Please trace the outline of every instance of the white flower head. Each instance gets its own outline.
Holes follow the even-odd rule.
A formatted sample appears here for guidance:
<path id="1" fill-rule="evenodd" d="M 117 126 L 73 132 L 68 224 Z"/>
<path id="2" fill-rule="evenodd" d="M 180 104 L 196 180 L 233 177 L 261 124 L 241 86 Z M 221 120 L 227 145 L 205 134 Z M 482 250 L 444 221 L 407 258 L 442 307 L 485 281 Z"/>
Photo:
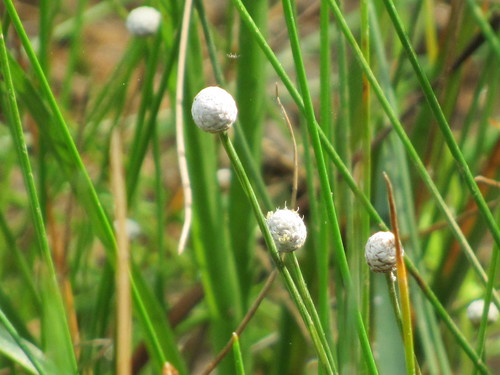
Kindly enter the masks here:
<path id="1" fill-rule="evenodd" d="M 307 235 L 307 230 L 303 220 L 299 215 L 297 211 L 290 210 L 285 208 L 286 209 L 278 209 L 273 212 L 269 212 L 266 219 L 269 230 L 277 247 L 278 251 L 283 252 L 292 252 L 304 245 Z"/>
<path id="2" fill-rule="evenodd" d="M 368 240 L 365 247 L 365 256 L 367 263 L 372 271 L 382 273 L 392 272 L 395 268 L 396 264 L 396 257 L 395 238 L 392 232 L 387 232 L 381 231 L 372 235 Z"/>
<path id="3" fill-rule="evenodd" d="M 229 168 L 221 168 L 217 170 L 216 174 L 219 185 L 223 190 L 225 190 L 229 189 L 232 177 L 231 169 Z"/>
<path id="4" fill-rule="evenodd" d="M 126 218 L 126 233 L 129 240 L 133 240 L 137 238 L 141 235 L 142 230 L 141 227 L 138 222 L 130 218 Z M 118 229 L 118 222 L 116 219 L 113 223 L 115 231 L 119 230 Z"/>
<path id="5" fill-rule="evenodd" d="M 484 307 L 484 299 L 478 299 L 473 301 L 468 305 L 467 310 L 467 315 L 470 321 L 475 325 L 479 325 L 481 321 L 482 316 Z M 499 312 L 496 306 L 492 303 L 490 303 L 487 319 L 488 323 L 492 324 L 497 321 L 499 316 Z"/>
<path id="6" fill-rule="evenodd" d="M 152 7 L 146 6 L 142 6 L 132 10 L 129 14 L 126 20 L 126 26 L 128 30 L 132 35 L 142 37 L 148 36 L 152 35 L 156 33 L 159 27 L 161 20 L 161 16 L 160 12 L 156 9 Z"/>
<path id="7" fill-rule="evenodd" d="M 207 132 L 214 133 L 220 132 L 229 129 L 236 120 L 237 114 L 237 106 L 232 96 L 228 92 L 221 88 L 216 86 L 211 86 L 205 88 L 198 93 L 194 99 L 191 112 L 195 123 L 199 128 Z"/>

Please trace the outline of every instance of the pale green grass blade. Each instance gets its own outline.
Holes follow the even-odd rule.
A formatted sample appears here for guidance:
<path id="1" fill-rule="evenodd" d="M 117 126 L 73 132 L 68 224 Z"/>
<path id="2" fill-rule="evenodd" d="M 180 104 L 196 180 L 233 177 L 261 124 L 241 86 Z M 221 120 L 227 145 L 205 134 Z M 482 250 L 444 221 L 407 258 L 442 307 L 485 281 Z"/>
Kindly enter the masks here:
<path id="1" fill-rule="evenodd" d="M 55 375 L 59 373 L 55 366 L 44 354 L 41 350 L 17 335 L 17 333 L 5 318 L 4 314 L 0 310 L 0 319 L 4 327 L 0 327 L 0 353 L 23 368 L 30 373 L 35 374 L 53 374 Z"/>

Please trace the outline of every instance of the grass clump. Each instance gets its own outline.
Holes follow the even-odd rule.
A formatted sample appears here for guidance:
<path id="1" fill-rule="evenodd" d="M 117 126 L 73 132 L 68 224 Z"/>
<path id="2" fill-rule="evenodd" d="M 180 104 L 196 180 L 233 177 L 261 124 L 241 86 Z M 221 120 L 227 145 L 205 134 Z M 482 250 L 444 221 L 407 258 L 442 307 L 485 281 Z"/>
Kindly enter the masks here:
<path id="1" fill-rule="evenodd" d="M 498 260 L 500 240 L 497 205 L 499 136 L 498 129 L 498 7 L 493 3 L 480 7 L 477 2 L 351 1 L 290 1 L 216 0 L 95 2 L 82 0 L 72 7 L 64 2 L 16 2 L 5 0 L 0 8 L 0 154 L 1 164 L 0 235 L 0 368 L 7 373 L 60 374 L 152 373 L 381 374 L 426 374 L 493 373 L 500 351 L 498 344 Z M 364 255 L 367 239 L 378 231 L 393 234 L 394 249 L 371 248 L 369 263 L 389 273 L 371 273 Z M 145 10 L 156 18 L 138 17 L 136 8 Z"/>

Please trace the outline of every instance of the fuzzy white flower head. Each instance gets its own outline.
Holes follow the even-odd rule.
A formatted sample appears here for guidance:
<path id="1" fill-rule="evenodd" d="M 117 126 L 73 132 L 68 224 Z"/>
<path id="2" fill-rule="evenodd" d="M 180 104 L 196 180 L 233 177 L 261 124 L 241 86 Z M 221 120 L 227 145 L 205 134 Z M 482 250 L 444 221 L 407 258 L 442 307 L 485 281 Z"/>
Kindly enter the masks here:
<path id="1" fill-rule="evenodd" d="M 473 301 L 468 305 L 467 310 L 467 315 L 470 321 L 475 325 L 479 325 L 481 321 L 482 316 L 484 307 L 484 299 L 478 299 Z M 496 306 L 492 303 L 490 303 L 487 319 L 488 323 L 492 324 L 497 321 L 499 316 L 499 312 Z"/>
<path id="2" fill-rule="evenodd" d="M 368 240 L 365 247 L 365 257 L 370 269 L 374 272 L 385 273 L 393 271 L 396 265 L 396 257 L 395 238 L 392 232 L 387 232 L 381 231 L 372 235 Z"/>
<path id="3" fill-rule="evenodd" d="M 211 86 L 205 88 L 198 93 L 194 99 L 191 112 L 195 123 L 201 129 L 207 132 L 214 133 L 220 132 L 229 129 L 236 120 L 237 114 L 237 107 L 233 98 L 228 92 L 221 88 L 216 86 Z"/>
<path id="4" fill-rule="evenodd" d="M 267 225 L 273 238 L 279 252 L 292 252 L 304 245 L 307 235 L 307 230 L 303 220 L 299 215 L 297 211 L 290 210 L 285 208 L 286 209 L 277 209 L 276 211 L 267 213 Z"/>
<path id="5" fill-rule="evenodd" d="M 161 20 L 161 16 L 160 12 L 156 9 L 148 6 L 142 6 L 132 10 L 129 14 L 126 20 L 126 26 L 128 30 L 132 35 L 136 36 L 143 37 L 155 34 L 159 27 Z"/>

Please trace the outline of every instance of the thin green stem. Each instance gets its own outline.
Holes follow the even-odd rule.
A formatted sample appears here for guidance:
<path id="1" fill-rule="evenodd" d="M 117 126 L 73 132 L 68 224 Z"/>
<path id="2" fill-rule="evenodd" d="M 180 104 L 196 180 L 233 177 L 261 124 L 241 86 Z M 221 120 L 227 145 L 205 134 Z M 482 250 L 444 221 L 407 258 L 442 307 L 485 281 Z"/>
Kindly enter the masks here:
<path id="1" fill-rule="evenodd" d="M 333 369 L 328 356 L 325 351 L 329 348 L 325 348 L 320 339 L 321 326 L 317 327 L 314 323 L 302 298 L 290 274 L 280 258 L 278 251 L 267 226 L 265 218 L 260 208 L 256 197 L 249 180 L 236 152 L 226 132 L 222 132 L 219 136 L 222 144 L 230 159 L 233 167 L 252 207 L 260 229 L 275 265 L 282 276 L 286 286 L 308 329 L 318 354 L 321 363 L 329 374 L 334 374 Z"/>
<path id="2" fill-rule="evenodd" d="M 136 192 L 139 179 L 139 175 L 142 163 L 146 154 L 149 143 L 157 123 L 157 116 L 168 85 L 171 73 L 176 62 L 178 47 L 179 49 L 180 34 L 176 35 L 174 43 L 170 49 L 170 54 L 167 61 L 165 70 L 163 71 L 158 90 L 154 98 L 150 108 L 148 120 L 145 124 L 145 128 L 141 130 L 141 136 L 136 149 L 135 148 L 131 154 L 131 159 L 129 162 L 127 176 L 127 198 L 129 205 L 132 201 Z"/>
<path id="3" fill-rule="evenodd" d="M 327 3 L 321 0 L 320 9 L 320 119 L 324 130 L 331 136 L 333 123 L 331 107 L 332 103 L 331 84 L 331 65 L 330 38 L 329 34 L 330 30 L 330 17 Z M 318 279 L 318 307 L 321 323 L 326 332 L 328 343 L 332 344 L 333 340 L 331 336 L 330 321 L 329 284 L 329 268 L 330 250 L 326 240 L 318 241 L 319 246 L 315 246 L 316 250 Z M 321 213 L 315 201 L 314 205 L 316 210 L 316 223 L 323 221 Z M 320 224 L 317 232 L 320 237 L 325 238 L 326 226 Z"/>
<path id="4" fill-rule="evenodd" d="M 134 190 L 128 194 L 129 205 L 131 205 L 137 182 L 132 182 L 137 180 L 143 158 L 143 147 L 148 145 L 153 131 L 148 128 L 144 131 L 146 113 L 149 106 L 154 106 L 155 102 L 155 98 L 153 98 L 153 82 L 155 75 L 158 62 L 160 48 L 158 46 L 161 42 L 161 33 L 158 31 L 152 44 L 143 43 L 146 50 L 144 79 L 143 82 L 141 100 L 136 120 L 132 147 L 130 153 L 131 155 L 129 165 L 131 172 L 127 176 L 127 185 Z M 169 64 L 164 74 L 170 73 Z M 154 117 L 152 113 L 150 115 Z"/>
<path id="5" fill-rule="evenodd" d="M 63 107 L 67 107 L 70 103 L 71 95 L 73 86 L 72 85 L 72 81 L 81 51 L 82 51 L 81 42 L 84 10 L 88 0 L 78 0 L 76 10 L 74 30 L 71 36 L 70 49 L 65 76 L 62 87 L 61 100 Z"/>
<path id="6" fill-rule="evenodd" d="M 372 162 L 371 157 L 372 153 L 371 146 L 372 131 L 371 130 L 371 97 L 370 86 L 365 74 L 362 75 L 362 83 L 361 122 L 361 148 L 363 152 L 362 162 L 361 166 L 362 170 L 362 186 L 364 194 L 369 198 L 371 194 L 371 166 Z M 361 310 L 366 324 L 369 320 L 369 302 L 370 284 L 369 269 L 364 266 L 364 259 L 360 252 L 358 252 L 359 256 L 358 269 L 361 297 Z M 362 0 L 360 5 L 361 15 L 361 46 L 363 54 L 369 65 L 371 60 L 370 46 L 371 48 L 370 34 L 369 11 L 371 0 Z M 356 237 L 362 239 L 368 238 L 369 234 L 370 224 L 369 217 L 363 209 L 359 213 L 361 226 L 355 226 L 359 229 Z M 357 211 L 361 210 L 358 207 Z"/>
<path id="7" fill-rule="evenodd" d="M 497 34 L 483 14 L 481 8 L 475 0 L 467 0 L 467 5 L 483 34 L 497 56 L 498 59 L 500 59 L 500 40 Z"/>
<path id="8" fill-rule="evenodd" d="M 486 333 L 486 329 L 488 322 L 488 318 L 491 300 L 492 300 L 492 293 L 495 286 L 495 282 L 497 274 L 499 263 L 499 253 L 498 249 L 493 249 L 493 253 L 490 261 L 490 265 L 488 274 L 489 280 L 486 291 L 484 299 L 484 305 L 477 341 L 477 347 L 476 352 L 480 358 L 485 358 L 484 353 L 485 347 Z"/>
<path id="9" fill-rule="evenodd" d="M 327 208 L 328 215 L 332 230 L 334 255 L 342 277 L 347 287 L 350 292 L 353 285 L 345 253 L 336 212 L 331 192 L 330 184 L 321 144 L 311 96 L 309 91 L 307 78 L 302 57 L 294 11 L 290 0 L 283 0 L 283 7 L 288 29 L 293 56 L 294 56 L 295 66 L 304 104 L 308 130 L 316 159 L 317 169 L 319 176 L 322 196 Z M 358 333 L 360 337 L 361 347 L 370 372 L 376 374 L 377 370 L 364 325 L 358 320 Z M 360 314 L 358 305 L 354 303 L 356 314 Z"/>
<path id="10" fill-rule="evenodd" d="M 321 326 L 322 322 L 315 308 L 314 303 L 312 299 L 301 271 L 296 254 L 294 251 L 291 255 L 292 262 L 291 263 L 291 267 L 297 281 L 299 291 L 307 307 L 316 326 Z M 326 334 L 324 332 L 320 332 L 320 338 L 323 344 L 326 348 L 330 348 L 330 344 L 328 342 Z M 332 364 L 334 372 L 337 373 L 338 371 L 335 366 L 335 361 L 331 349 L 325 351 L 329 355 L 329 359 Z"/>

